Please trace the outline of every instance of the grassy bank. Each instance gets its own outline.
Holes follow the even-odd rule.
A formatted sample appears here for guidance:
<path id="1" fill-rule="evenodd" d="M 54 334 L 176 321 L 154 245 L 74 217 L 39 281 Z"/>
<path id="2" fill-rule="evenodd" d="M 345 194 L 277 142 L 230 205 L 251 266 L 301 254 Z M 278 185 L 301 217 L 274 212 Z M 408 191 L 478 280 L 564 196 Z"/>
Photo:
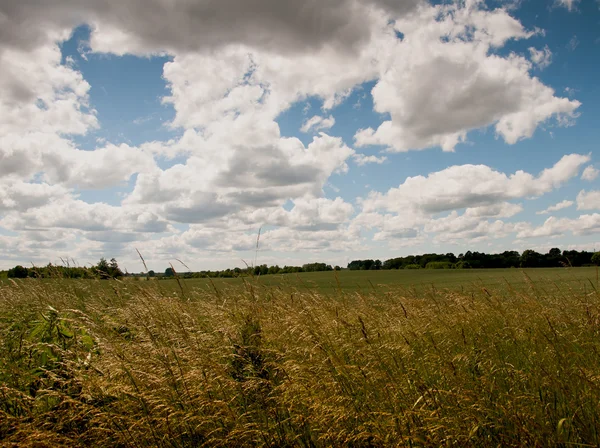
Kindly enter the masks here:
<path id="1" fill-rule="evenodd" d="M 337 446 L 360 447 L 387 446 L 567 446 L 600 444 L 600 300 L 594 271 L 562 270 L 566 278 L 513 271 L 512 277 L 462 279 L 454 286 L 411 280 L 406 284 L 386 283 L 375 277 L 358 279 L 359 288 L 343 286 L 347 278 L 329 279 L 322 285 L 304 277 L 299 284 L 266 284 L 267 277 L 236 283 L 187 283 L 170 288 L 170 282 L 35 281 L 3 282 L 0 286 L 0 443 L 7 446 Z"/>

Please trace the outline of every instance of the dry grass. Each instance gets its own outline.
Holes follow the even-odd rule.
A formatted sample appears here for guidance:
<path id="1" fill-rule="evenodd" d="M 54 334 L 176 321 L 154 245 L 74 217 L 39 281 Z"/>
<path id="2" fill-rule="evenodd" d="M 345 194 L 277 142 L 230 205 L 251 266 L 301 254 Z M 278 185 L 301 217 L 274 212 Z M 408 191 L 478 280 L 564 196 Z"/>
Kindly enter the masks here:
<path id="1" fill-rule="evenodd" d="M 48 283 L 31 280 L 0 284 L 0 446 L 120 446 L 124 447 L 249 446 L 363 447 L 396 446 L 600 446 L 600 296 L 591 286 L 586 294 L 559 286 L 538 291 L 533 284 L 526 292 L 505 288 L 497 292 L 486 289 L 466 294 L 434 289 L 414 296 L 406 290 L 321 296 L 318 290 L 286 291 L 247 283 L 245 290 L 161 292 L 160 287 L 141 287 L 134 282 L 114 283 L 109 289 L 93 281 L 59 281 Z"/>

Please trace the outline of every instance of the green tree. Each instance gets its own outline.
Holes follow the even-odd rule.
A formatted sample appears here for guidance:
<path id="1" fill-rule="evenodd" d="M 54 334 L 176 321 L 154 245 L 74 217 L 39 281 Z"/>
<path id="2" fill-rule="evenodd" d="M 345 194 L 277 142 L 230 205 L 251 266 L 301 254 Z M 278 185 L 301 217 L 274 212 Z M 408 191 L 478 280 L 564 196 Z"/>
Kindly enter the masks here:
<path id="1" fill-rule="evenodd" d="M 539 267 L 542 255 L 537 252 L 533 250 L 528 249 L 522 253 L 520 263 L 521 267 Z"/>
<path id="2" fill-rule="evenodd" d="M 155 271 L 151 270 L 149 271 L 148 272 L 148 277 L 155 277 L 156 275 Z"/>
<path id="3" fill-rule="evenodd" d="M 28 269 L 20 265 L 18 265 L 13 268 L 8 270 L 8 278 L 27 278 L 29 273 Z"/>
<path id="4" fill-rule="evenodd" d="M 599 265 L 600 265 L 600 252 L 595 252 L 592 256 L 591 260 L 592 264 Z"/>
<path id="5" fill-rule="evenodd" d="M 555 258 L 561 257 L 562 253 L 560 249 L 558 248 L 553 248 L 549 250 L 548 255 Z"/>
<path id="6" fill-rule="evenodd" d="M 102 257 L 98 263 L 95 267 L 94 270 L 101 278 L 106 279 L 110 278 L 110 268 L 109 264 L 106 259 Z"/>
<path id="7" fill-rule="evenodd" d="M 113 278 L 118 278 L 123 277 L 123 273 L 119 267 L 116 259 L 112 258 L 110 261 L 109 266 L 109 275 Z"/>
<path id="8" fill-rule="evenodd" d="M 164 276 L 167 277 L 173 277 L 175 274 L 175 272 L 173 268 L 171 267 L 169 267 L 165 269 Z"/>

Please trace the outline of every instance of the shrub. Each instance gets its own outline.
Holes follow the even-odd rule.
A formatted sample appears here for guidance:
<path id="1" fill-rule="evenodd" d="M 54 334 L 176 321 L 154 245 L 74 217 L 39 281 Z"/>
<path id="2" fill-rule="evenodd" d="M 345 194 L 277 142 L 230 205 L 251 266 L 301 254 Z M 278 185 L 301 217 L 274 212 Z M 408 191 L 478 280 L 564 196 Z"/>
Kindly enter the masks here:
<path id="1" fill-rule="evenodd" d="M 13 268 L 8 270 L 8 278 L 27 278 L 28 276 L 29 270 L 21 265 L 18 265 Z"/>
<path id="2" fill-rule="evenodd" d="M 428 269 L 451 269 L 452 267 L 452 263 L 448 262 L 428 262 L 425 268 Z"/>
<path id="3" fill-rule="evenodd" d="M 421 269 L 421 266 L 418 264 L 409 264 L 404 267 L 404 269 Z"/>

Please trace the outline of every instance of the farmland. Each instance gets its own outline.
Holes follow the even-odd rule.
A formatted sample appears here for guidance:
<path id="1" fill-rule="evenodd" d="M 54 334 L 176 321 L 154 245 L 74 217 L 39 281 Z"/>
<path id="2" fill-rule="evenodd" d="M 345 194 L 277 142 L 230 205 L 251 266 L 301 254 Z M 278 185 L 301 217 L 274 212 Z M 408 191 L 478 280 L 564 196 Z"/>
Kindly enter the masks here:
<path id="1" fill-rule="evenodd" d="M 216 287 L 229 289 L 244 288 L 245 283 L 250 282 L 259 288 L 270 287 L 316 291 L 320 294 L 330 295 L 340 291 L 348 292 L 389 291 L 409 290 L 414 291 L 426 291 L 433 288 L 455 291 L 469 291 L 478 290 L 484 287 L 502 290 L 509 288 L 524 288 L 530 282 L 540 289 L 552 288 L 559 283 L 564 287 L 586 290 L 590 288 L 590 279 L 596 284 L 598 271 L 595 267 L 569 269 L 565 268 L 505 269 L 432 270 L 425 269 L 415 270 L 348 271 L 303 273 L 299 274 L 269 275 L 253 278 L 249 277 L 228 279 L 181 279 L 179 284 L 176 280 L 163 280 L 159 282 L 163 289 L 169 291 L 180 291 L 180 285 L 186 290 L 212 290 Z"/>
<path id="2" fill-rule="evenodd" d="M 600 338 L 600 299 L 597 268 L 562 269 L 349 271 L 225 279 L 161 280 L 6 280 L 0 286 L 0 446 L 337 446 L 360 447 L 395 446 L 595 446 L 600 444 Z"/>

